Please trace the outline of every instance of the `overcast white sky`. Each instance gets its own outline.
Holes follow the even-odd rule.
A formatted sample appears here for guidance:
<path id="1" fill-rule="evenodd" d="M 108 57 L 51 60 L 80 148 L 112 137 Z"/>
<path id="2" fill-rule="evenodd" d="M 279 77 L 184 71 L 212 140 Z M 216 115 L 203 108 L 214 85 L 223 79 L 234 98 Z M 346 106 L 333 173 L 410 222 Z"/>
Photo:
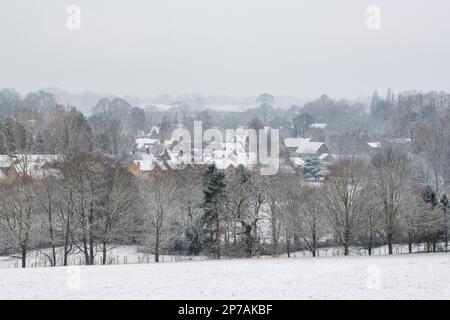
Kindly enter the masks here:
<path id="1" fill-rule="evenodd" d="M 407 89 L 450 90 L 450 1 L 442 0 L 227 0 L 2 0 L 0 4 L 0 87 L 14 87 L 24 92 L 43 87 L 57 86 L 77 93 L 86 90 L 120 95 L 129 94 L 144 96 L 159 94 L 196 93 L 212 94 L 255 95 L 262 92 L 303 97 L 315 97 L 325 93 L 337 97 L 353 97 L 392 87 L 397 91 Z M 381 7 L 381 30 L 368 30 L 366 26 L 366 8 L 373 3 Z M 69 31 L 66 26 L 67 8 L 71 3 L 81 7 L 81 30 Z"/>

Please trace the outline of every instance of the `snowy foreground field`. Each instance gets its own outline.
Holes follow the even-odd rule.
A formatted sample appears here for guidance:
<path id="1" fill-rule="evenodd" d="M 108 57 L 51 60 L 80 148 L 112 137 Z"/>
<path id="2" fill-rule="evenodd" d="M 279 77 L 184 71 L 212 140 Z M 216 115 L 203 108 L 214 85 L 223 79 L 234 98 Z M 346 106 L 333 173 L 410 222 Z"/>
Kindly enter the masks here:
<path id="1" fill-rule="evenodd" d="M 308 258 L 298 259 L 265 259 L 180 262 L 169 264 L 146 264 L 44 268 L 16 269 L 0 269 L 0 299 L 450 299 L 450 254 L 438 253 L 436 254 L 408 254 L 393 256 L 322 257 L 317 259 Z"/>

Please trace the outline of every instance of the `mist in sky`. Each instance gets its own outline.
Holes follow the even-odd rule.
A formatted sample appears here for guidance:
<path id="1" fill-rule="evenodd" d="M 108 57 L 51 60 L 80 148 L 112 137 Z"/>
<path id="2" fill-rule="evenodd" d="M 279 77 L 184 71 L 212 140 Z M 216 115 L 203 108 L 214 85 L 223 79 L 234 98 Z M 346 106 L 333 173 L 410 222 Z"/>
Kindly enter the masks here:
<path id="1" fill-rule="evenodd" d="M 446 0 L 344 0 L 158 0 L 70 0 L 20 0 L 0 2 L 0 88 L 15 88 L 23 92 L 33 91 L 39 88 L 57 86 L 73 92 L 91 91 L 121 95 L 129 94 L 143 96 L 184 93 L 255 95 L 263 92 L 301 97 L 316 97 L 324 93 L 336 97 L 354 97 L 358 95 L 370 95 L 374 89 L 383 90 L 391 87 L 397 91 L 411 89 L 449 91 L 450 63 L 450 2 Z M 369 16 L 366 11 L 371 4 L 381 7 L 381 30 L 368 30 L 366 23 Z M 72 4 L 81 8 L 81 30 L 67 29 L 67 8 Z"/>

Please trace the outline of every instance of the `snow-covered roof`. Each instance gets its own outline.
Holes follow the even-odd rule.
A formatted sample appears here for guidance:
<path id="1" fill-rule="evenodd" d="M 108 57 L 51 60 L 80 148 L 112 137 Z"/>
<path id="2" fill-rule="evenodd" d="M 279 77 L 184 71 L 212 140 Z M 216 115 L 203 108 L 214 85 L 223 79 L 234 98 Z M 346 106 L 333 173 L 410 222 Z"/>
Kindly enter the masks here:
<path id="1" fill-rule="evenodd" d="M 404 144 L 409 144 L 413 141 L 409 138 L 394 138 L 387 141 L 391 142 L 389 143 Z"/>
<path id="2" fill-rule="evenodd" d="M 324 129 L 326 128 L 328 124 L 324 123 L 314 123 L 309 126 L 312 128 L 320 129 Z"/>
<path id="3" fill-rule="evenodd" d="M 4 155 L 0 155 L 0 168 L 9 168 L 11 165 L 11 161 L 9 157 L 10 156 Z"/>
<path id="4" fill-rule="evenodd" d="M 11 167 L 12 163 L 15 162 L 20 162 L 37 163 L 40 165 L 44 164 L 46 162 L 53 162 L 58 160 L 60 156 L 56 155 L 30 155 L 28 154 L 24 155 L 16 154 L 18 155 L 13 155 L 11 159 L 8 155 L 0 155 L 0 168 L 7 168 Z"/>
<path id="5" fill-rule="evenodd" d="M 289 148 L 297 148 L 295 152 L 298 154 L 316 154 L 319 150 L 324 144 L 323 142 L 312 142 L 308 140 L 310 139 L 296 138 L 288 138 L 286 139 L 285 140 L 285 145 Z"/>
<path id="6" fill-rule="evenodd" d="M 320 160 L 324 160 L 330 157 L 331 158 L 335 158 L 329 153 L 324 153 L 318 156 L 319 161 Z"/>
<path id="7" fill-rule="evenodd" d="M 144 172 L 151 171 L 157 167 L 157 166 L 161 168 L 163 170 L 167 170 L 167 169 L 163 164 L 156 161 L 146 160 L 134 160 L 134 164 L 135 162 L 138 166 L 139 164 L 139 169 Z"/>
<path id="8" fill-rule="evenodd" d="M 381 142 L 377 141 L 378 142 L 367 142 L 367 145 L 371 148 L 375 149 L 382 148 L 382 146 Z"/>
<path id="9" fill-rule="evenodd" d="M 139 149 L 144 148 L 145 146 L 158 144 L 161 142 L 157 139 L 145 138 L 137 138 L 136 141 L 136 147 Z"/>
<path id="10" fill-rule="evenodd" d="M 138 152 L 133 155 L 137 158 L 132 162 L 139 165 L 139 169 L 142 171 L 151 171 L 157 166 L 164 170 L 168 169 L 164 166 L 163 162 L 156 157 L 152 154 L 149 154 L 141 152 Z"/>
<path id="11" fill-rule="evenodd" d="M 57 155 L 28 155 L 28 159 L 35 162 L 54 162 L 58 160 L 59 158 L 59 156 Z"/>
<path id="12" fill-rule="evenodd" d="M 58 170 L 50 168 L 45 168 L 43 167 L 45 163 L 58 161 L 59 157 L 58 155 L 18 155 L 13 156 L 13 166 L 15 171 L 20 175 L 25 174 L 33 178 L 37 179 L 41 179 L 46 177 L 58 175 Z"/>
<path id="13" fill-rule="evenodd" d="M 175 142 L 171 139 L 169 140 L 165 140 L 164 143 L 165 146 L 170 146 Z"/>
<path id="14" fill-rule="evenodd" d="M 153 134 L 159 134 L 160 130 L 160 128 L 156 126 L 153 126 L 150 131 L 149 130 L 148 136 L 151 136 Z"/>

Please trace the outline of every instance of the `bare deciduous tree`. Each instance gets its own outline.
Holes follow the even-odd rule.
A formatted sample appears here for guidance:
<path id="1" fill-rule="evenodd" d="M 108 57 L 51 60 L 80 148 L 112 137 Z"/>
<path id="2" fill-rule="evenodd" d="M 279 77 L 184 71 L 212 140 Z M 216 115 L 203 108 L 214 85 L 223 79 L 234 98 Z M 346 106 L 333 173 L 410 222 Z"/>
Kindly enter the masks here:
<path id="1" fill-rule="evenodd" d="M 381 208 L 380 212 L 382 221 L 382 233 L 388 247 L 389 254 L 392 254 L 393 244 L 398 227 L 400 213 L 405 208 L 408 191 L 408 187 L 411 174 L 411 163 L 406 153 L 392 148 L 387 148 L 374 155 L 372 159 L 373 173 L 373 185 L 376 186 L 375 193 L 378 199 Z"/>
<path id="2" fill-rule="evenodd" d="M 351 159 L 338 163 L 332 170 L 330 176 L 325 184 L 321 204 L 330 224 L 334 230 L 337 238 L 344 247 L 344 255 L 349 255 L 349 248 L 357 233 L 359 226 L 360 217 L 366 204 L 366 199 L 365 188 L 368 182 L 367 179 L 366 165 L 359 160 Z"/>
<path id="3" fill-rule="evenodd" d="M 176 214 L 178 207 L 177 201 L 179 200 L 177 191 L 178 191 L 179 186 L 174 172 L 160 175 L 157 179 L 150 180 L 146 179 L 142 180 L 139 187 L 141 199 L 144 206 L 144 212 L 146 223 L 148 224 L 151 244 L 155 257 L 155 262 L 159 262 L 160 251 L 170 237 L 169 233 L 171 220 Z"/>

